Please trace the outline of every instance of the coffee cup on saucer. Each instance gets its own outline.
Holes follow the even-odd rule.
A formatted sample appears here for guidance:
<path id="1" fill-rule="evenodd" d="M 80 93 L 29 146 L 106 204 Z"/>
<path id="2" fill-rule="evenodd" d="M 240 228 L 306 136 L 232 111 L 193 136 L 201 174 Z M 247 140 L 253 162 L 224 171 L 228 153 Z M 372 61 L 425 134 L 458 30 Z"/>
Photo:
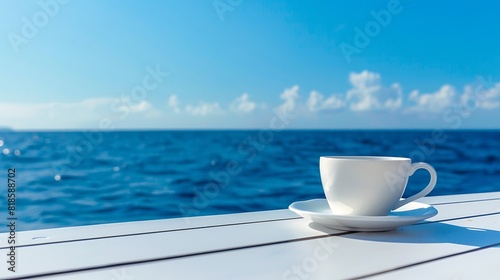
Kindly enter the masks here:
<path id="1" fill-rule="evenodd" d="M 412 163 L 410 158 L 400 157 L 346 156 L 321 156 L 319 165 L 321 181 L 330 208 L 333 215 L 379 216 L 386 216 L 393 210 L 398 208 L 430 193 L 436 184 L 437 176 L 435 169 L 431 165 L 422 162 Z M 409 178 L 417 169 L 426 169 L 430 174 L 430 182 L 422 191 L 408 198 L 402 198 L 405 189 Z"/>

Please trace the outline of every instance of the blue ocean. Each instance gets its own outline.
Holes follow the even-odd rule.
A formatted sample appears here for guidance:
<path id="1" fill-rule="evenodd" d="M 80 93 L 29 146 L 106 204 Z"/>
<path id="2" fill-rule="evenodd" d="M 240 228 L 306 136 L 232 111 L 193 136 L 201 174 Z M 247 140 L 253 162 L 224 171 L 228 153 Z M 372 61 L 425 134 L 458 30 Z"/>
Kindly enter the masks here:
<path id="1" fill-rule="evenodd" d="M 15 181 L 15 213 L 19 230 L 25 230 L 82 225 L 268 210 L 287 208 L 293 201 L 324 197 L 320 181 L 318 166 L 319 157 L 325 155 L 378 155 L 411 157 L 413 161 L 424 161 L 434 166 L 438 174 L 438 182 L 431 195 L 440 195 L 500 191 L 500 131 L 492 130 L 417 130 L 292 130 L 282 131 L 260 130 L 204 130 L 184 131 L 126 131 L 18 132 L 6 131 L 0 132 L 0 180 L 4 182 L 0 190 L 0 218 L 5 222 L 8 215 L 8 175 Z M 424 171 L 418 171 L 409 181 L 405 196 L 416 193 L 427 184 L 429 175 Z"/>

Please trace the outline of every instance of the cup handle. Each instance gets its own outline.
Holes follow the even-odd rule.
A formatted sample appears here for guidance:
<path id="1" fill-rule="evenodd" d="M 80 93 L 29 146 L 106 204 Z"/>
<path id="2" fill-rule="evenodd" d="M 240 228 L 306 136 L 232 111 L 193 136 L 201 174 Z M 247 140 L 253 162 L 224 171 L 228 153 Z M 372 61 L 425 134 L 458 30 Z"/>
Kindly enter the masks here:
<path id="1" fill-rule="evenodd" d="M 431 192 L 435 186 L 437 181 L 437 174 L 434 168 L 430 165 L 426 163 L 420 162 L 416 163 L 413 163 L 409 171 L 409 176 L 412 176 L 416 170 L 420 169 L 424 169 L 428 171 L 430 174 L 430 181 L 426 187 L 423 190 L 416 194 L 410 197 L 403 199 L 399 200 L 394 208 L 395 209 L 396 209 L 402 206 L 415 200 L 425 196 Z"/>

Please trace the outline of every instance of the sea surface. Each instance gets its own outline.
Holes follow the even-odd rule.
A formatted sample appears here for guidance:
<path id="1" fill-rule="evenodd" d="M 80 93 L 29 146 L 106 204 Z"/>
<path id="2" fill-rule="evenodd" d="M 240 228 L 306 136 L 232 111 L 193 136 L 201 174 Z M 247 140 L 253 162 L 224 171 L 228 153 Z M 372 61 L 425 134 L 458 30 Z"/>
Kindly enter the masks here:
<path id="1" fill-rule="evenodd" d="M 352 131 L 334 130 L 298 130 L 280 131 L 262 130 L 216 131 L 134 131 L 112 132 L 88 131 L 60 132 L 0 132 L 0 183 L 0 223 L 6 223 L 9 215 L 7 203 L 9 168 L 15 182 L 16 208 L 14 214 L 17 219 L 17 230 L 24 230 L 106 223 L 255 211 L 287 208 L 293 201 L 324 197 L 318 170 L 319 157 L 325 155 L 379 155 L 411 157 L 415 161 L 425 161 L 434 166 L 438 174 L 438 182 L 431 195 L 440 195 L 500 191 L 500 131 L 470 130 L 466 131 L 398 130 L 356 130 Z M 429 175 L 419 170 L 410 180 L 404 196 L 416 193 L 427 184 Z M 6 232 L 6 227 L 1 227 L 0 231 Z"/>

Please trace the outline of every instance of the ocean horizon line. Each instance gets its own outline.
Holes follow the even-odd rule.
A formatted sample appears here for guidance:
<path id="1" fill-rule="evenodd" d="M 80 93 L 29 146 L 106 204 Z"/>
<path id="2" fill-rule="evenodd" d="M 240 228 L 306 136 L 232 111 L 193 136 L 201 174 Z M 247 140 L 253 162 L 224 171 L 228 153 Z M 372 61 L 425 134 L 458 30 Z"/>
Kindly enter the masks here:
<path id="1" fill-rule="evenodd" d="M 457 129 L 449 128 L 296 128 L 276 129 L 274 130 L 270 128 L 129 128 L 109 129 L 87 128 L 75 128 L 53 129 L 20 129 L 6 128 L 0 129 L 0 133 L 5 132 L 78 132 L 99 131 L 104 133 L 109 132 L 154 132 L 177 131 L 185 132 L 192 131 L 192 132 L 199 131 L 249 131 L 272 130 L 277 132 L 286 131 L 310 131 L 308 132 L 317 131 L 429 131 L 440 130 L 448 132 L 459 131 L 500 131 L 500 128 L 461 128 Z"/>

